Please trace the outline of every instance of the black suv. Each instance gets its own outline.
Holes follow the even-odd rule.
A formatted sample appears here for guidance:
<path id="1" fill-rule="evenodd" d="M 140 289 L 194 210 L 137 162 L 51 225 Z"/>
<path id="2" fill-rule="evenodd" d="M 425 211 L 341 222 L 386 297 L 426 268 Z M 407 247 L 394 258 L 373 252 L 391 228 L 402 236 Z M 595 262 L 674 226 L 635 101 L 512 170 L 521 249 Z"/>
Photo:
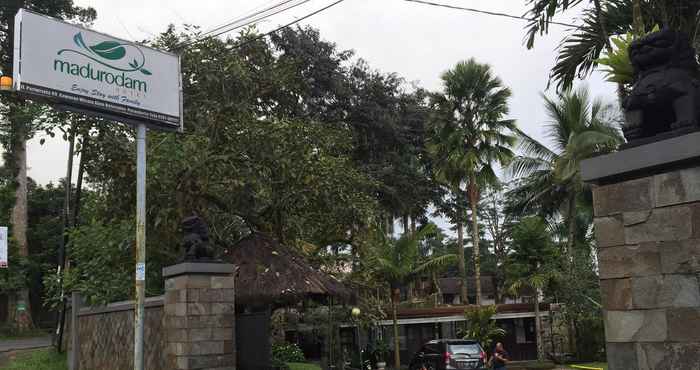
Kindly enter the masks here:
<path id="1" fill-rule="evenodd" d="M 409 370 L 457 370 L 485 370 L 486 354 L 478 342 L 474 340 L 440 339 L 425 343 L 421 349 L 413 356 L 409 366 Z"/>

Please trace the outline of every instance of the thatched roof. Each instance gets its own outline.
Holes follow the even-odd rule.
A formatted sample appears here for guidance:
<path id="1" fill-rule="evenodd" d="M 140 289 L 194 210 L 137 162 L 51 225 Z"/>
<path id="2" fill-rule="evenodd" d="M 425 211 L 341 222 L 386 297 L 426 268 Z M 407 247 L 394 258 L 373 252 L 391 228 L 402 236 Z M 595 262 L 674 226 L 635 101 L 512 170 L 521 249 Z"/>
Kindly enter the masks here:
<path id="1" fill-rule="evenodd" d="M 236 243 L 234 247 L 230 249 L 227 258 L 229 262 L 235 264 L 238 268 L 236 280 L 236 303 L 243 305 L 257 305 L 268 304 L 279 305 L 295 303 L 305 298 L 318 298 L 326 296 L 331 296 L 346 300 L 351 297 L 351 291 L 333 277 L 312 266 L 301 254 L 290 247 L 282 246 L 274 239 L 262 233 L 254 233 Z"/>

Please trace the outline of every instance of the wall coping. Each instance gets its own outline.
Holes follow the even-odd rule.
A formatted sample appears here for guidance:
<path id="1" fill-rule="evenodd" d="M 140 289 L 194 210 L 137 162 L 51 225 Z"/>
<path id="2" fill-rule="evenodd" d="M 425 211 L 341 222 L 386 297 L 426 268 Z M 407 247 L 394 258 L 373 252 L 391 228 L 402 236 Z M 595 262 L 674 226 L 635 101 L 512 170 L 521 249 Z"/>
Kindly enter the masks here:
<path id="1" fill-rule="evenodd" d="M 135 303 L 132 299 L 128 301 L 122 301 L 111 303 L 105 306 L 98 306 L 81 308 L 78 314 L 79 317 L 118 312 L 127 311 L 133 311 Z M 164 304 L 164 298 L 161 294 L 161 296 L 150 297 L 145 299 L 144 307 L 147 308 L 162 307 Z"/>
<path id="2" fill-rule="evenodd" d="M 581 175 L 584 182 L 595 183 L 608 183 L 653 175 L 662 172 L 666 172 L 670 169 L 678 169 L 688 165 L 700 163 L 700 132 L 692 133 L 625 149 L 617 152 L 591 158 L 581 162 Z"/>
<path id="3" fill-rule="evenodd" d="M 185 262 L 163 268 L 162 273 L 163 277 L 166 278 L 182 275 L 202 274 L 211 275 L 232 275 L 235 271 L 235 265 L 221 262 Z"/>

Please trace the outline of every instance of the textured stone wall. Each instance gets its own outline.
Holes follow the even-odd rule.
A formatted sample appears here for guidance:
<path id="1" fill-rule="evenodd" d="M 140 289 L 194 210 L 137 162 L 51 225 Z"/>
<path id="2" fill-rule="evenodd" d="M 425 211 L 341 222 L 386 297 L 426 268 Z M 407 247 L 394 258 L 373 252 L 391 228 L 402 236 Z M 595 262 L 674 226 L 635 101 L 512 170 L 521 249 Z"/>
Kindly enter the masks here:
<path id="1" fill-rule="evenodd" d="M 186 274 L 166 278 L 165 289 L 165 304 L 164 308 L 165 318 L 167 364 L 169 369 L 179 369 L 184 370 L 193 369 L 234 370 L 236 362 L 235 339 L 234 327 L 235 321 L 234 288 L 235 277 L 231 274 L 219 276 L 192 274 Z"/>
<path id="2" fill-rule="evenodd" d="M 687 370 L 700 369 L 700 288 L 698 277 L 700 270 L 700 167 L 695 167 L 594 187 L 595 229 L 598 248 L 599 268 L 605 315 L 607 353 L 610 370 Z"/>

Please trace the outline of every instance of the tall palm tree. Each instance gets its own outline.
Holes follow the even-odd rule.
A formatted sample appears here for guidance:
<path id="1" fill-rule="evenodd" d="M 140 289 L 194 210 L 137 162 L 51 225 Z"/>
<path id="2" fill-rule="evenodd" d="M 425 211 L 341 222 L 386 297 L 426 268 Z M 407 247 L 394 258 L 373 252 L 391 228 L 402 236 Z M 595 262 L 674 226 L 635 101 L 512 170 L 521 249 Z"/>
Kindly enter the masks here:
<path id="1" fill-rule="evenodd" d="M 536 213 L 544 215 L 563 215 L 567 226 L 567 241 L 565 245 L 565 256 L 570 260 L 577 228 L 576 221 L 578 202 L 589 198 L 590 188 L 582 181 L 580 173 L 580 162 L 595 155 L 615 150 L 623 140 L 618 127 L 613 106 L 598 99 L 591 99 L 586 87 L 560 94 L 556 100 L 543 95 L 545 106 L 549 121 L 546 125 L 546 138 L 555 145 L 552 149 L 521 132 L 519 148 L 523 155 L 516 157 L 509 168 L 511 175 L 520 178 L 518 186 L 511 192 L 511 199 L 517 199 L 510 207 L 522 213 Z"/>
<path id="2" fill-rule="evenodd" d="M 435 113 L 432 118 L 432 134 L 428 148 L 434 160 L 435 173 L 438 179 L 448 185 L 453 192 L 459 192 L 462 185 L 466 185 L 467 196 L 471 211 L 472 235 L 475 269 L 476 303 L 481 304 L 480 258 L 478 222 L 477 210 L 480 197 L 480 189 L 486 185 L 496 183 L 498 179 L 493 168 L 493 164 L 507 165 L 514 155 L 511 149 L 516 140 L 513 134 L 516 130 L 514 120 L 504 119 L 508 112 L 508 100 L 512 93 L 493 72 L 489 65 L 477 63 L 474 59 L 460 62 L 453 68 L 442 75 L 444 91 L 433 95 L 432 104 Z M 462 280 L 462 300 L 466 303 L 466 273 L 463 258 L 464 253 L 461 228 L 458 224 L 458 249 L 460 256 L 460 272 Z"/>
<path id="3" fill-rule="evenodd" d="M 421 259 L 421 243 L 424 238 L 436 231 L 436 226 L 430 223 L 414 233 L 406 233 L 398 239 L 389 238 L 382 232 L 376 233 L 374 242 L 370 245 L 370 256 L 369 261 L 372 271 L 375 276 L 389 285 L 391 298 L 394 339 L 394 351 L 395 369 L 400 369 L 400 349 L 397 318 L 397 305 L 400 300 L 400 288 L 422 274 L 455 262 L 456 255 L 446 255 Z"/>

